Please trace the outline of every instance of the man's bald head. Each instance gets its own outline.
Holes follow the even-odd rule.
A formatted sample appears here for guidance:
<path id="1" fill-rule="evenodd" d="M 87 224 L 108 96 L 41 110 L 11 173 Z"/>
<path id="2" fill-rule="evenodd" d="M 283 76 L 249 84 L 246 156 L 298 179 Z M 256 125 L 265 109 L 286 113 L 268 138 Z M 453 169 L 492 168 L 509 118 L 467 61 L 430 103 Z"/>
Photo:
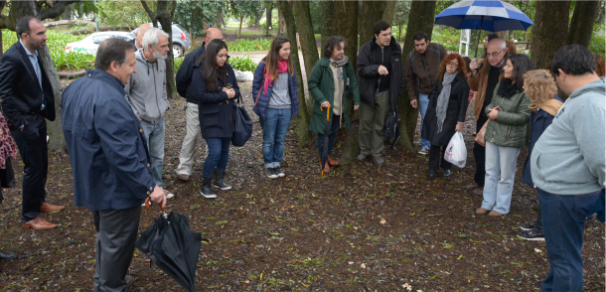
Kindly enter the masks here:
<path id="1" fill-rule="evenodd" d="M 142 42 L 143 36 L 148 29 L 152 26 L 146 23 L 141 25 L 140 25 L 136 33 L 136 44 L 137 48 L 141 48 L 142 46 Z"/>
<path id="2" fill-rule="evenodd" d="M 206 29 L 205 38 L 205 44 L 208 45 L 212 40 L 217 39 L 223 40 L 223 36 L 222 32 L 218 29 L 213 27 Z"/>
<path id="3" fill-rule="evenodd" d="M 507 52 L 507 49 L 505 40 L 498 38 L 494 38 L 496 39 L 491 40 L 488 44 L 487 50 L 488 60 L 491 66 L 498 66 L 502 63 Z"/>

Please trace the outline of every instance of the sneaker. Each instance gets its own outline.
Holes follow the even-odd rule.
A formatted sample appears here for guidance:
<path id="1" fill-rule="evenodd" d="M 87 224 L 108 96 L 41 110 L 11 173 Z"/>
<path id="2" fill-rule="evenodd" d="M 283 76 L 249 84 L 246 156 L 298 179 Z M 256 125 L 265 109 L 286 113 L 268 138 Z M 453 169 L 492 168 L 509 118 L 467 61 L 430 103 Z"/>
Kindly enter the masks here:
<path id="1" fill-rule="evenodd" d="M 427 154 L 429 150 L 430 149 L 426 147 L 422 147 L 418 152 L 418 154 L 424 155 L 428 155 Z"/>
<path id="2" fill-rule="evenodd" d="M 214 199 L 217 197 L 215 193 L 213 192 L 211 187 L 212 183 L 212 178 L 203 178 L 203 184 L 201 188 L 200 192 L 202 196 L 208 199 Z"/>
<path id="3" fill-rule="evenodd" d="M 443 177 L 450 177 L 451 173 L 451 170 L 447 169 L 449 170 L 444 170 L 443 175 Z"/>
<path id="4" fill-rule="evenodd" d="M 520 229 L 524 231 L 532 230 L 534 227 L 535 223 L 534 221 L 532 222 L 528 222 L 523 224 L 519 226 Z"/>
<path id="5" fill-rule="evenodd" d="M 276 167 L 275 169 L 274 167 L 274 172 L 277 176 L 278 177 L 285 177 L 285 173 L 282 171 L 280 167 Z"/>
<path id="6" fill-rule="evenodd" d="M 536 232 L 532 229 L 530 230 L 525 230 L 518 232 L 518 236 L 517 237 L 525 240 L 532 241 L 545 241 L 544 234 L 541 232 Z"/>
<path id="7" fill-rule="evenodd" d="M 266 168 L 266 176 L 271 179 L 274 179 L 278 177 L 278 175 L 276 173 L 274 168 Z"/>
<path id="8" fill-rule="evenodd" d="M 213 187 L 218 188 L 224 191 L 229 190 L 231 190 L 232 187 L 224 182 L 225 172 L 225 170 L 217 169 L 214 170 L 215 179 L 213 182 Z"/>
<path id="9" fill-rule="evenodd" d="M 379 166 L 384 164 L 385 163 L 383 159 L 381 158 L 383 157 L 377 156 L 373 156 L 373 160 L 374 164 Z"/>

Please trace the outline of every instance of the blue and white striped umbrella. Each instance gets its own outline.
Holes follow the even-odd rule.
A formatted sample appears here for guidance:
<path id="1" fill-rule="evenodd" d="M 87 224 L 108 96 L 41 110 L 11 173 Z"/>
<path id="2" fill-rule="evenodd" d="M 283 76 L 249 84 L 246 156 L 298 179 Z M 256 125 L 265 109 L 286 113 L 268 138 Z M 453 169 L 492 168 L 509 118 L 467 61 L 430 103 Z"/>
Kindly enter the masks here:
<path id="1" fill-rule="evenodd" d="M 508 3 L 497 0 L 465 0 L 456 3 L 447 8 L 435 17 L 435 24 L 444 25 L 460 29 L 471 29 L 495 32 L 499 31 L 516 30 L 525 30 L 534 24 L 520 9 Z"/>

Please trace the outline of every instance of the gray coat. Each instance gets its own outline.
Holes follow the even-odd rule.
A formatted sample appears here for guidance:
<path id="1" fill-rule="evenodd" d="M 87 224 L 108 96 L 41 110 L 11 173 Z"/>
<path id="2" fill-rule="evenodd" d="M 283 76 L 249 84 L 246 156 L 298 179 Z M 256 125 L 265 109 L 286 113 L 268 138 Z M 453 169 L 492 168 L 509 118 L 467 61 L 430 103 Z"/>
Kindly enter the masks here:
<path id="1" fill-rule="evenodd" d="M 167 97 L 166 86 L 166 65 L 165 60 L 159 59 L 153 63 L 145 59 L 142 54 L 142 50 L 135 52 L 136 60 L 137 72 L 132 74 L 130 81 L 125 87 L 126 92 L 125 97 L 136 115 L 140 117 L 143 121 L 154 122 L 160 120 L 163 116 L 165 111 L 169 109 L 169 105 Z"/>

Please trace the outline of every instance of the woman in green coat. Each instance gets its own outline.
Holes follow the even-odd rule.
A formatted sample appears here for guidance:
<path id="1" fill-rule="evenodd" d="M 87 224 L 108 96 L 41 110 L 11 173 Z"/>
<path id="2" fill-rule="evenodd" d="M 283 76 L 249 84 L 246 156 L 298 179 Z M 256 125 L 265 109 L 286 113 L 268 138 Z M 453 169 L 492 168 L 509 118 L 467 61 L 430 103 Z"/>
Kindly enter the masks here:
<path id="1" fill-rule="evenodd" d="M 343 119 L 346 130 L 350 127 L 348 97 L 352 98 L 354 103 L 353 109 L 357 110 L 360 104 L 360 100 L 358 86 L 354 69 L 346 56 L 344 56 L 345 40 L 342 36 L 331 36 L 324 47 L 324 57 L 316 63 L 311 73 L 308 83 L 309 90 L 314 99 L 312 115 L 309 130 L 317 134 L 318 138 L 318 151 L 321 156 L 321 148 L 325 135 L 329 135 L 328 154 L 328 161 L 324 169 L 325 173 L 330 172 L 330 166 L 334 166 L 338 165 L 338 161 L 333 160 L 331 156 L 337 133 Z M 332 123 L 330 133 L 324 133 L 324 129 L 326 124 L 327 109 L 330 109 L 329 118 Z"/>

